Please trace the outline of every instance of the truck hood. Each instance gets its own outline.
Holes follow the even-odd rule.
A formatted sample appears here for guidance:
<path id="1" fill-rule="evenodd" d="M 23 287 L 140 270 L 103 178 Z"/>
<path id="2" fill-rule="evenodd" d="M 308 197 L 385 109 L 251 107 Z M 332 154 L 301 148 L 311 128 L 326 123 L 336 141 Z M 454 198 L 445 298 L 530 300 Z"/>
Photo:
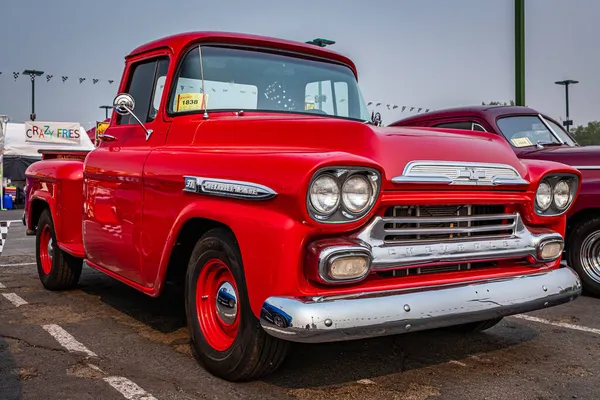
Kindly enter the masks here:
<path id="1" fill-rule="evenodd" d="M 359 163 L 361 157 L 381 166 L 387 180 L 402 174 L 407 163 L 417 160 L 429 160 L 496 163 L 513 166 L 525 179 L 527 175 L 527 167 L 521 163 L 508 143 L 496 135 L 483 132 L 448 131 L 419 128 L 389 127 L 377 127 L 356 121 L 340 119 L 306 116 L 270 116 L 220 117 L 206 120 L 197 127 L 194 144 L 202 147 L 207 146 L 224 151 L 229 147 L 237 152 L 263 152 L 271 154 L 281 152 L 321 153 L 320 157 L 327 157 L 327 153 L 339 153 L 347 153 L 350 162 Z"/>
<path id="2" fill-rule="evenodd" d="M 555 147 L 547 147 L 543 149 L 538 149 L 523 153 L 519 156 L 522 158 L 545 160 L 558 162 L 572 166 L 597 166 L 600 170 L 600 146 L 580 146 L 576 147 L 564 146 L 559 146 Z"/>

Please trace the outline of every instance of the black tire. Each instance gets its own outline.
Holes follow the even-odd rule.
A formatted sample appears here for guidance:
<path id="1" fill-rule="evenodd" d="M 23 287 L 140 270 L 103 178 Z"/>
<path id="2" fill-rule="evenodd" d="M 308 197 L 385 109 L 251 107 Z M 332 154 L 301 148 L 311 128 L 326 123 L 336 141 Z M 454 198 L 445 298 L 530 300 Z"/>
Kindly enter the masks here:
<path id="1" fill-rule="evenodd" d="M 221 228 L 216 228 L 209 231 L 198 240 L 191 255 L 186 276 L 185 302 L 186 314 L 191 341 L 192 352 L 199 362 L 212 374 L 219 377 L 232 382 L 250 380 L 271 373 L 279 367 L 286 357 L 289 347 L 289 343 L 268 335 L 262 328 L 250 307 L 241 257 L 234 235 L 228 230 Z M 221 260 L 226 265 L 233 276 L 237 288 L 239 321 L 239 325 L 231 346 L 223 351 L 219 351 L 210 345 L 201 329 L 196 302 L 197 283 L 201 272 L 207 262 L 215 259 Z"/>
<path id="2" fill-rule="evenodd" d="M 447 330 L 460 333 L 465 333 L 480 332 L 492 328 L 503 320 L 502 316 L 499 318 L 482 321 L 452 326 L 447 328 Z"/>
<path id="3" fill-rule="evenodd" d="M 70 289 L 76 286 L 81 275 L 83 260 L 75 257 L 65 252 L 58 247 L 52 218 L 49 209 L 45 209 L 41 214 L 37 224 L 36 241 L 36 258 L 38 274 L 41 281 L 44 287 L 49 290 L 61 290 Z M 41 245 L 48 246 L 42 243 L 42 236 L 45 229 L 49 229 L 52 241 L 51 250 L 47 250 L 51 257 L 51 268 L 49 272 L 44 270 L 42 266 Z"/>
<path id="4" fill-rule="evenodd" d="M 600 217 L 595 217 L 580 222 L 570 233 L 567 239 L 567 257 L 568 265 L 574 269 L 581 278 L 584 293 L 600 298 L 600 257 Z M 593 244 L 589 245 L 592 240 Z"/>

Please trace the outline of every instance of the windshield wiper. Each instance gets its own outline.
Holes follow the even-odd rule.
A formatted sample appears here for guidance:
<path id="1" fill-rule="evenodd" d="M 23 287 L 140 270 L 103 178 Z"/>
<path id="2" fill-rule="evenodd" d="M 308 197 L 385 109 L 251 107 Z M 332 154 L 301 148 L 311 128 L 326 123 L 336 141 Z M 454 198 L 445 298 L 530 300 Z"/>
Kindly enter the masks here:
<path id="1" fill-rule="evenodd" d="M 536 144 L 536 146 L 540 149 L 544 148 L 546 146 L 559 146 L 566 145 L 566 143 L 554 142 L 545 142 L 537 141 Z"/>

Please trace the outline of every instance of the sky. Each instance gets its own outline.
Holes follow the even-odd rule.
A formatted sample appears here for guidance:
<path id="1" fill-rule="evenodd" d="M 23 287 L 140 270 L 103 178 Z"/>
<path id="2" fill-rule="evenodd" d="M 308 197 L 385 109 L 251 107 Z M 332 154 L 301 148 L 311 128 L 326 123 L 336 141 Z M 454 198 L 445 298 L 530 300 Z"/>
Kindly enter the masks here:
<path id="1" fill-rule="evenodd" d="M 400 106 L 394 110 L 378 107 L 385 124 L 416 113 L 418 108 L 434 109 L 514 99 L 514 0 L 328 0 L 318 1 L 260 0 L 179 1 L 131 0 L 112 3 L 87 0 L 8 0 L 3 3 L 0 22 L 0 114 L 7 114 L 14 123 L 28 120 L 31 109 L 31 85 L 29 77 L 13 78 L 13 73 L 33 68 L 46 72 L 36 82 L 36 112 L 38 121 L 60 121 L 79 122 L 87 129 L 106 114 L 99 106 L 112 103 L 123 69 L 125 55 L 139 45 L 166 35 L 188 31 L 211 30 L 258 34 L 305 42 L 318 36 L 336 40 L 331 49 L 350 57 L 357 64 L 360 86 L 365 100 Z M 570 116 L 576 126 L 600 119 L 600 23 L 600 0 L 526 0 L 526 104 L 559 120 L 565 119 L 565 88 L 554 84 L 558 80 L 575 79 L 581 82 L 570 87 Z M 417 108 L 411 112 L 400 110 L 404 105 Z M 54 75 L 48 83 L 44 75 Z M 60 76 L 70 77 L 64 84 Z M 80 85 L 78 77 L 87 78 Z"/>

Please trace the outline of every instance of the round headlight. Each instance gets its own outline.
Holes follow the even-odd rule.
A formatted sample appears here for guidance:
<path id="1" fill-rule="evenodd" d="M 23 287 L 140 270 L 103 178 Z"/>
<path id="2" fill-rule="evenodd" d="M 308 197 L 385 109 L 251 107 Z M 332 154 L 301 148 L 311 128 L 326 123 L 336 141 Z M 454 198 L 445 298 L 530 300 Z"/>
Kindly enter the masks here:
<path id="1" fill-rule="evenodd" d="M 330 214 L 335 211 L 339 204 L 340 200 L 340 190 L 337 183 L 334 178 L 328 175 L 324 175 L 314 180 L 310 187 L 309 194 L 310 192 L 310 202 L 316 211 L 323 214 Z"/>
<path id="2" fill-rule="evenodd" d="M 552 201 L 552 191 L 550 185 L 546 182 L 541 182 L 537 189 L 536 196 L 536 202 L 538 207 L 543 211 L 547 210 L 550 206 Z"/>
<path id="3" fill-rule="evenodd" d="M 566 208 L 569 202 L 570 198 L 570 188 L 567 182 L 562 180 L 556 184 L 554 188 L 553 193 L 554 203 L 557 208 L 562 209 Z"/>
<path id="4" fill-rule="evenodd" d="M 368 205 L 372 195 L 372 187 L 366 177 L 362 176 L 354 176 L 347 179 L 342 188 L 342 200 L 345 207 L 352 213 L 359 213 L 365 210 Z"/>

